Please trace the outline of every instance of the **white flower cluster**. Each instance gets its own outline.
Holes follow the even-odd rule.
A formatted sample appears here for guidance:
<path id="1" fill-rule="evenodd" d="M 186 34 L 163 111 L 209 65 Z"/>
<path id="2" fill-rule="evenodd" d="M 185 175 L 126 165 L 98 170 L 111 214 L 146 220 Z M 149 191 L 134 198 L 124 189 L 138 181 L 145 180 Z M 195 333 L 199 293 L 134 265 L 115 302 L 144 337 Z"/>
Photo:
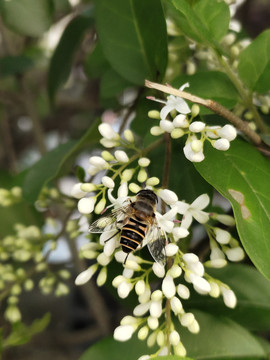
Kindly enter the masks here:
<path id="1" fill-rule="evenodd" d="M 158 114 L 156 111 L 149 112 L 149 117 L 160 118 L 159 126 L 155 126 L 151 128 L 151 134 L 155 136 L 161 135 L 165 132 L 170 133 L 171 137 L 176 139 L 188 134 L 188 138 L 183 149 L 186 158 L 193 162 L 199 162 L 203 161 L 205 157 L 203 152 L 203 148 L 205 140 L 208 140 L 215 149 L 223 151 L 229 150 L 230 142 L 236 138 L 237 132 L 233 126 L 228 124 L 222 127 L 220 126 L 207 126 L 203 121 L 192 121 L 199 113 L 199 105 L 193 105 L 191 110 L 187 103 L 181 98 L 169 95 L 166 102 L 155 99 L 153 100 L 164 103 L 166 104 Z M 173 119 L 172 121 L 167 119 L 168 114 L 172 115 Z M 189 84 L 185 84 L 179 89 L 182 90 Z M 191 114 L 190 118 L 186 115 Z"/>

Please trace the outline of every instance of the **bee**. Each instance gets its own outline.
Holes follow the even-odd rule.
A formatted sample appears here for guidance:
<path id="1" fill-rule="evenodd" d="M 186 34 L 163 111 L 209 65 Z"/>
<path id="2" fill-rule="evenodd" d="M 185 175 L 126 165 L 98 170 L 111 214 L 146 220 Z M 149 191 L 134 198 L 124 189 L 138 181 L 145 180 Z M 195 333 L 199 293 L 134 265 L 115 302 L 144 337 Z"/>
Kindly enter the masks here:
<path id="1" fill-rule="evenodd" d="M 164 266 L 166 262 L 165 248 L 166 240 L 166 236 L 165 234 L 158 225 L 155 213 L 158 197 L 152 190 L 145 189 L 139 191 L 136 195 L 135 201 L 128 200 L 129 203 L 117 209 L 112 210 L 108 215 L 104 215 L 90 225 L 89 230 L 92 233 L 102 233 L 106 231 L 116 230 L 116 232 L 104 242 L 108 241 L 120 232 L 120 244 L 122 247 L 123 252 L 127 254 L 124 262 L 125 263 L 129 254 L 137 249 L 143 242 L 147 244 L 150 253 L 156 262 L 157 262 Z"/>

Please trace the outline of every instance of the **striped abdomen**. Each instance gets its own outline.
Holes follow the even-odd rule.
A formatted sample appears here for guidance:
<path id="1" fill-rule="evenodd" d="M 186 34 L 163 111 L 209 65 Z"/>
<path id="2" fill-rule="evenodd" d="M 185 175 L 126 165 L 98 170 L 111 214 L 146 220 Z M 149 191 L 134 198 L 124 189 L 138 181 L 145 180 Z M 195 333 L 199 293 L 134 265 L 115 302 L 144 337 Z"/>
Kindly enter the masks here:
<path id="1" fill-rule="evenodd" d="M 145 237 L 145 233 L 146 231 L 147 225 L 133 218 L 129 218 L 129 220 L 127 224 L 123 226 L 123 227 L 121 231 L 121 235 L 120 244 L 122 245 L 122 249 L 125 253 L 129 253 L 132 251 L 136 250 L 136 249 L 141 243 Z"/>

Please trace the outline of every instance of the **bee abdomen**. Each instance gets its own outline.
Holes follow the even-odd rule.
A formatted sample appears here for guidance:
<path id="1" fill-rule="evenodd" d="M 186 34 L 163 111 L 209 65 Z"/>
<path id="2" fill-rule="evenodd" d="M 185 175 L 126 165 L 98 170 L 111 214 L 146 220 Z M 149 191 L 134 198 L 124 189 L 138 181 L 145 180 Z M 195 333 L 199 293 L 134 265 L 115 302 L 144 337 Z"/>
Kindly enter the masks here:
<path id="1" fill-rule="evenodd" d="M 139 222 L 134 219 L 130 219 L 129 223 L 125 225 L 122 229 L 121 234 L 121 238 L 120 243 L 122 246 L 122 250 L 127 253 L 128 253 L 137 249 L 136 248 L 140 245 L 143 240 L 145 236 L 145 230 L 147 226 L 147 225 L 144 224 Z"/>

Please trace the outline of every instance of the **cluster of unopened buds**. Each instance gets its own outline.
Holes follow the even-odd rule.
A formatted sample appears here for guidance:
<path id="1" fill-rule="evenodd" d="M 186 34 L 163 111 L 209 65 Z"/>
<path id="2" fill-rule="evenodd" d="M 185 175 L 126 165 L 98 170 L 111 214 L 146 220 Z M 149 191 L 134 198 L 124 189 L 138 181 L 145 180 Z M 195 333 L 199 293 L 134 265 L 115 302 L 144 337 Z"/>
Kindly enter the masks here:
<path id="1" fill-rule="evenodd" d="M 179 97 L 169 95 L 166 101 L 156 99 L 150 96 L 149 99 L 165 104 L 165 105 L 160 112 L 153 110 L 148 113 L 149 117 L 159 119 L 159 125 L 151 128 L 151 135 L 158 136 L 166 132 L 174 139 L 187 135 L 188 137 L 183 150 L 186 158 L 193 162 L 199 162 L 203 161 L 205 157 L 203 151 L 204 143 L 206 139 L 217 150 L 225 151 L 229 149 L 231 141 L 235 139 L 237 135 L 236 129 L 232 125 L 228 124 L 222 127 L 220 126 L 209 126 L 201 121 L 193 121 L 194 118 L 198 116 L 200 110 L 198 105 L 194 104 L 191 109 L 189 107 L 185 100 Z M 179 88 L 181 91 L 190 84 L 186 84 Z M 172 120 L 166 119 L 170 113 Z M 189 113 L 191 116 L 187 117 Z"/>
<path id="2" fill-rule="evenodd" d="M 234 292 L 225 284 L 205 273 L 205 267 L 213 267 L 220 268 L 227 264 L 226 256 L 229 260 L 236 261 L 242 260 L 244 254 L 236 239 L 233 239 L 228 231 L 217 227 L 215 223 L 219 222 L 226 226 L 231 226 L 235 224 L 233 217 L 224 214 L 210 213 L 203 210 L 209 205 L 210 199 L 207 194 L 202 194 L 190 204 L 179 200 L 177 194 L 168 189 L 158 188 L 159 179 L 155 177 L 148 177 L 147 168 L 151 160 L 136 153 L 130 159 L 124 151 L 118 149 L 111 153 L 103 151 L 100 156 L 93 156 L 89 158 L 90 166 L 87 172 L 92 176 L 100 177 L 99 184 L 89 183 L 76 183 L 72 190 L 72 195 L 78 199 L 78 210 L 84 217 L 94 213 L 106 216 L 108 208 L 119 209 L 129 201 L 135 201 L 137 193 L 144 188 L 152 191 L 165 203 L 166 212 L 161 214 L 159 206 L 155 213 L 158 225 L 167 238 L 165 253 L 168 261 L 166 267 L 157 262 L 147 260 L 133 252 L 128 255 L 121 250 L 120 235 L 115 233 L 115 229 L 110 229 L 101 233 L 98 243 L 92 234 L 89 242 L 81 247 L 80 252 L 81 256 L 94 262 L 90 267 L 78 275 L 75 282 L 78 286 L 84 284 L 98 273 L 96 279 L 98 286 L 102 286 L 107 280 L 108 265 L 114 260 L 124 265 L 123 272 L 114 278 L 112 283 L 120 298 L 126 298 L 134 289 L 138 297 L 138 305 L 133 309 L 133 314 L 123 318 L 119 326 L 115 329 L 114 338 L 120 341 L 127 341 L 136 331 L 139 339 L 146 340 L 149 347 L 157 344 L 160 350 L 155 354 L 164 355 L 168 354 L 168 339 L 175 355 L 185 356 L 186 350 L 180 338 L 179 329 L 180 324 L 193 333 L 199 332 L 200 327 L 193 313 L 185 311 L 183 302 L 190 297 L 190 286 L 200 294 L 215 297 L 222 296 L 226 306 L 232 308 L 236 307 L 236 298 Z M 205 227 L 209 235 L 211 252 L 210 257 L 205 263 L 201 262 L 195 253 L 184 253 L 181 249 L 181 239 L 189 236 L 189 229 L 194 219 Z M 149 279 L 152 272 L 161 283 L 160 289 L 152 291 Z M 100 131 L 104 139 L 108 140 L 108 125 L 101 124 Z M 171 310 L 172 315 L 169 327 L 166 321 L 166 308 Z M 111 128 L 110 135 L 118 144 L 122 141 Z M 116 177 L 121 186 L 116 186 Z M 141 359 L 151 358 L 146 354 Z M 129 136 L 130 140 L 134 137 Z"/>

